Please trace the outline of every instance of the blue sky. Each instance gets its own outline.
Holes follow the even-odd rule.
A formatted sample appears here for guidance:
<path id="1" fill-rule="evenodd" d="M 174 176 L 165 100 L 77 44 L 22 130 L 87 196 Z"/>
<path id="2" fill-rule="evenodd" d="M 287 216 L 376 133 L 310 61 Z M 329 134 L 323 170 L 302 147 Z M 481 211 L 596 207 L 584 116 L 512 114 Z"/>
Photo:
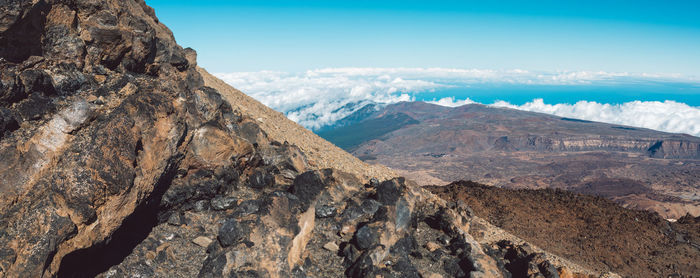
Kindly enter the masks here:
<path id="1" fill-rule="evenodd" d="M 593 71 L 667 73 L 700 76 L 700 1 L 385 1 L 211 1 L 147 0 L 161 20 L 174 31 L 176 38 L 181 45 L 192 47 L 199 52 L 199 64 L 214 72 L 274 70 L 293 71 L 330 67 L 431 67 L 464 68 Z"/>
<path id="2" fill-rule="evenodd" d="M 448 106 L 477 103 L 689 134 L 700 135 L 700 1 L 617 1 L 613 0 L 563 1 L 443 1 L 384 1 L 380 0 L 328 1 L 222 1 L 145 0 L 154 8 L 161 21 L 171 28 L 180 44 L 197 50 L 199 64 L 225 81 L 311 130 L 330 125 L 368 103 L 387 104 L 403 101 L 429 101 Z"/>

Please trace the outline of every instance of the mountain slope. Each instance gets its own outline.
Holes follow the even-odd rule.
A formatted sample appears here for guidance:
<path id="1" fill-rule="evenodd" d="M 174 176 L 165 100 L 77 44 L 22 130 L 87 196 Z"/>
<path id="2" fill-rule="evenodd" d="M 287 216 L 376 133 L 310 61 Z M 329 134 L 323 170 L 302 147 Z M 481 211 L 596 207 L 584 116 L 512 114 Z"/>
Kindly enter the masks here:
<path id="1" fill-rule="evenodd" d="M 352 277 L 502 277 L 533 275 L 556 277 L 559 272 L 596 276 L 602 275 L 536 248 L 528 248 L 514 257 L 503 257 L 508 248 L 525 243 L 508 235 L 513 244 L 491 250 L 467 232 L 469 223 L 481 220 L 469 214 L 468 208 L 445 201 L 380 167 L 370 167 L 196 67 L 196 52 L 179 47 L 170 31 L 158 21 L 154 11 L 140 0 L 13 0 L 0 3 L 0 172 L 0 277 L 336 277 L 344 275 Z M 505 267 L 512 262 L 528 265 L 529 269 Z M 508 236 L 497 228 L 489 228 L 490 233 Z"/>
<path id="2" fill-rule="evenodd" d="M 687 216 L 676 223 L 669 223 L 656 215 L 643 211 L 636 211 L 624 209 L 603 198 L 581 195 L 559 190 L 542 189 L 538 190 L 509 190 L 482 185 L 470 182 L 456 182 L 446 186 L 434 186 L 429 189 L 447 200 L 464 202 L 473 210 L 474 214 L 528 241 L 546 249 L 599 270 L 611 270 L 628 277 L 668 277 L 678 273 L 682 277 L 692 277 L 700 272 L 700 238 L 697 233 L 700 229 L 700 219 Z"/>
<path id="3" fill-rule="evenodd" d="M 411 178 L 426 184 L 434 184 L 435 178 L 445 181 L 467 179 L 495 186 L 514 188 L 561 188 L 583 193 L 601 195 L 615 200 L 628 207 L 655 211 L 668 218 L 677 218 L 689 213 L 700 216 L 700 138 L 681 134 L 671 134 L 645 129 L 585 121 L 503 108 L 493 108 L 475 104 L 452 108 L 418 102 L 392 104 L 354 124 L 319 134 L 336 134 L 326 138 L 333 141 L 342 133 L 356 143 L 345 148 L 367 162 L 386 165 Z M 407 115 L 416 122 L 407 124 L 384 122 L 395 126 L 384 126 L 382 135 L 367 136 L 366 132 L 346 132 L 365 123 L 387 118 L 393 115 Z"/>
<path id="4" fill-rule="evenodd" d="M 288 142 L 299 147 L 303 152 L 311 154 L 309 163 L 320 169 L 325 168 L 335 168 L 368 179 L 372 177 L 381 178 L 389 178 L 397 176 L 388 169 L 380 165 L 370 165 L 362 162 L 338 147 L 292 121 L 286 118 L 283 114 L 272 109 L 255 100 L 210 74 L 204 69 L 198 68 L 207 86 L 217 89 L 228 102 L 236 109 L 256 120 L 258 125 L 274 140 L 281 142 Z"/>

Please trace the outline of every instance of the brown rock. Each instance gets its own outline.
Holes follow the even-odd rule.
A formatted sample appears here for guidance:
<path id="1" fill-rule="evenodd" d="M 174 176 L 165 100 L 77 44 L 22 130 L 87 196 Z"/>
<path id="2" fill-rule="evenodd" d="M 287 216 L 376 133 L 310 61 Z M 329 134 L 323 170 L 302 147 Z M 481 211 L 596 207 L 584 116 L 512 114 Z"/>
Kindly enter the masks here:
<path id="1" fill-rule="evenodd" d="M 209 246 L 209 244 L 213 241 L 209 238 L 204 236 L 200 236 L 192 240 L 192 242 L 200 246 L 205 248 Z"/>
<path id="2" fill-rule="evenodd" d="M 442 247 L 438 244 L 434 242 L 428 242 L 425 247 L 431 252 L 435 251 L 436 250 L 441 248 Z"/>
<path id="3" fill-rule="evenodd" d="M 339 251 L 339 247 L 336 243 L 331 241 L 323 245 L 323 248 L 327 250 L 332 252 L 336 252 Z"/>

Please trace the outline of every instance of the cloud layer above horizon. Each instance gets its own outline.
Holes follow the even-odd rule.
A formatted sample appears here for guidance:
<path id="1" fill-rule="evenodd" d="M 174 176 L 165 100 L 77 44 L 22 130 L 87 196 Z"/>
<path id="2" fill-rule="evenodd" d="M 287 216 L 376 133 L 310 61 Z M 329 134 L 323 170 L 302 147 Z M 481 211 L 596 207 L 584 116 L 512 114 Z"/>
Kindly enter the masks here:
<path id="1" fill-rule="evenodd" d="M 415 101 L 417 93 L 428 93 L 446 89 L 498 84 L 521 85 L 609 85 L 651 82 L 663 82 L 700 83 L 697 79 L 675 75 L 618 73 L 577 71 L 569 72 L 535 72 L 523 70 L 496 70 L 429 68 L 328 68 L 297 73 L 278 72 L 270 71 L 222 73 L 214 74 L 226 82 L 274 109 L 283 113 L 289 118 L 307 128 L 314 130 L 330 125 L 370 103 L 384 105 L 404 101 Z M 667 132 L 686 133 L 700 137 L 700 108 L 673 101 L 635 101 L 618 104 L 607 104 L 584 100 L 573 104 L 546 104 L 534 94 L 533 101 L 520 105 L 516 105 L 503 101 L 497 101 L 489 105 L 550 114 L 567 117 L 654 129 Z M 476 102 L 468 98 L 460 99 L 446 97 L 427 99 L 429 102 L 445 106 L 457 106 Z"/>

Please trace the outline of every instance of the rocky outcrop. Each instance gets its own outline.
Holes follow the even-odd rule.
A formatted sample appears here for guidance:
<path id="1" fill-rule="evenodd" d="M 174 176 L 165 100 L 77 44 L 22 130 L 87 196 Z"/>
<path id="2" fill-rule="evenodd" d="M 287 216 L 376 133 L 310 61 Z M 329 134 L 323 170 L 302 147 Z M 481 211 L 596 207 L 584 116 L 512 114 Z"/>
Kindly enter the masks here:
<path id="1" fill-rule="evenodd" d="M 330 169 L 308 171 L 299 175 L 289 184 L 277 184 L 261 189 L 248 184 L 226 193 L 220 193 L 194 201 L 194 205 L 168 211 L 161 206 L 162 221 L 142 240 L 122 262 L 108 268 L 94 271 L 101 277 L 120 277 L 131 275 L 147 277 L 442 277 L 552 277 L 571 272 L 568 266 L 532 248 L 521 247 L 517 258 L 510 257 L 513 244 L 496 245 L 479 243 L 466 231 L 474 218 L 469 208 L 437 199 L 399 178 L 380 182 L 376 180 L 363 184 L 353 176 Z M 64 269 L 76 269 L 85 259 L 108 256 L 115 250 L 114 245 L 108 250 L 96 250 L 68 258 Z M 221 200 L 233 200 L 226 209 L 219 206 Z M 519 264 L 535 264 L 535 269 L 522 268 Z M 71 276 L 76 273 L 59 273 L 59 276 Z"/>
<path id="2" fill-rule="evenodd" d="M 578 152 L 593 151 L 626 152 L 644 154 L 654 158 L 675 159 L 696 159 L 700 158 L 700 143 L 695 140 L 687 140 L 671 139 L 659 140 L 651 138 L 607 137 L 575 136 L 568 137 L 526 135 L 528 136 L 502 136 L 495 139 L 490 138 L 484 140 L 489 141 L 493 141 L 493 149 L 501 151 L 528 151 L 551 152 Z"/>
<path id="3" fill-rule="evenodd" d="M 656 142 L 652 144 L 647 148 L 647 152 L 650 157 L 659 158 L 693 158 L 697 159 L 700 158 L 700 143 L 691 141 L 673 140 L 662 140 Z"/>
<path id="4" fill-rule="evenodd" d="M 169 30 L 159 22 L 151 8 L 142 1 L 27 1 L 3 1 L 0 31 L 0 146 L 0 255 L 0 276 L 50 276 L 57 273 L 61 260 L 72 252 L 106 242 L 127 218 L 153 201 L 161 191 L 168 189 L 178 174 L 179 166 L 192 160 L 213 170 L 218 162 L 243 156 L 254 147 L 242 137 L 258 136 L 241 128 L 249 121 L 234 112 L 214 90 L 205 87 L 196 69 L 194 50 L 178 47 Z"/>

